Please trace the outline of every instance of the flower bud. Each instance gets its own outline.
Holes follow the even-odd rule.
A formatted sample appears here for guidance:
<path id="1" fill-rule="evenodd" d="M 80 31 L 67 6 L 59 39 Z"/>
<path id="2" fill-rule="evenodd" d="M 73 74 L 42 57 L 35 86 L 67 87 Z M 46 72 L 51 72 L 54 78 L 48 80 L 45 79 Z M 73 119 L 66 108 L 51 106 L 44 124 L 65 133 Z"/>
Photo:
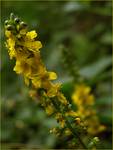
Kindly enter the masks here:
<path id="1" fill-rule="evenodd" d="M 99 138 L 98 137 L 94 137 L 88 145 L 88 148 L 92 148 L 97 145 L 98 141 L 99 143 Z"/>
<path id="2" fill-rule="evenodd" d="M 26 28 L 27 26 L 28 25 L 24 22 L 20 22 L 20 29 Z"/>
<path id="3" fill-rule="evenodd" d="M 7 25 L 6 28 L 6 29 L 10 31 L 14 29 L 15 28 L 11 25 Z"/>
<path id="4" fill-rule="evenodd" d="M 12 12 L 10 15 L 10 20 L 13 20 L 14 18 L 14 14 Z"/>
<path id="5" fill-rule="evenodd" d="M 93 140 L 93 141 L 96 145 L 97 142 L 99 142 L 99 138 L 98 137 L 94 137 Z"/>
<path id="6" fill-rule="evenodd" d="M 18 18 L 16 18 L 14 19 L 15 23 L 19 23 L 20 21 L 20 19 Z"/>
<path id="7" fill-rule="evenodd" d="M 5 23 L 5 25 L 8 25 L 8 22 L 10 21 L 6 20 Z"/>
<path id="8" fill-rule="evenodd" d="M 70 104 L 68 104 L 68 108 L 71 108 L 73 106 Z"/>
<path id="9" fill-rule="evenodd" d="M 81 121 L 80 118 L 76 118 L 75 120 L 77 125 L 78 124 L 79 125 Z"/>

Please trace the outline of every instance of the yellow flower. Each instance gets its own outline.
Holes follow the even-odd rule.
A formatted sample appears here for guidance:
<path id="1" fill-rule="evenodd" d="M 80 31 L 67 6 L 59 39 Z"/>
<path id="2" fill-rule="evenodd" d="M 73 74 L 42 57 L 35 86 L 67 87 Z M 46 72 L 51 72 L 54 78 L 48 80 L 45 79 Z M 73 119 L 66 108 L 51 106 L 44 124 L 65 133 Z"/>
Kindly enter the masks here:
<path id="1" fill-rule="evenodd" d="M 24 46 L 29 49 L 29 50 L 34 52 L 39 51 L 40 48 L 42 48 L 42 45 L 40 41 L 26 41 L 23 43 L 23 47 Z"/>
<path id="2" fill-rule="evenodd" d="M 60 88 L 61 84 L 57 83 L 55 84 L 50 84 L 50 88 L 48 85 L 47 90 L 48 88 L 47 95 L 49 97 L 55 97 L 57 94 Z"/>
<path id="3" fill-rule="evenodd" d="M 57 95 L 59 101 L 65 105 L 69 104 L 68 103 L 68 102 L 65 96 L 60 92 L 58 92 Z"/>
<path id="4" fill-rule="evenodd" d="M 27 77 L 31 75 L 31 67 L 28 62 L 26 57 L 20 57 L 22 58 L 18 58 L 16 61 L 16 64 L 13 70 L 18 74 L 23 74 Z"/>
<path id="5" fill-rule="evenodd" d="M 48 72 L 49 80 L 53 80 L 57 79 L 57 74 L 54 72 Z"/>
<path id="6" fill-rule="evenodd" d="M 11 35 L 11 31 L 6 30 L 5 33 L 5 35 L 7 38 L 11 37 L 12 33 Z"/>
<path id="7" fill-rule="evenodd" d="M 86 86 L 83 84 L 76 86 L 75 90 L 72 96 L 72 100 L 75 105 L 77 106 L 77 110 L 76 112 L 80 118 L 84 121 L 84 124 L 87 128 L 88 133 L 94 135 L 104 130 L 105 129 L 102 125 L 101 127 L 97 114 L 96 116 L 96 110 L 92 107 L 94 104 L 94 95 L 90 93 L 91 89 L 90 87 Z"/>
<path id="8" fill-rule="evenodd" d="M 29 50 L 34 52 L 39 51 L 40 48 L 42 48 L 42 45 L 40 41 L 36 41 L 35 39 L 37 36 L 37 34 L 35 30 L 29 32 L 27 32 L 25 38 L 24 37 L 24 42 L 21 44 L 24 46 L 29 49 Z"/>
<path id="9" fill-rule="evenodd" d="M 16 56 L 15 45 L 15 39 L 13 38 L 9 38 L 7 41 L 6 45 L 9 50 L 8 52 L 9 52 L 10 59 L 11 59 Z"/>
<path id="10" fill-rule="evenodd" d="M 33 78 L 32 81 L 33 86 L 36 88 L 41 88 L 41 84 L 42 84 L 40 79 L 37 78 Z"/>
<path id="11" fill-rule="evenodd" d="M 90 95 L 91 88 L 82 84 L 83 85 L 79 85 L 75 87 L 75 91 L 73 95 L 72 94 L 72 99 L 75 104 L 79 106 L 83 104 L 88 105 L 93 105 L 94 103 L 94 97 L 91 93 Z"/>
<path id="12" fill-rule="evenodd" d="M 76 91 L 72 96 L 73 103 L 77 105 L 81 105 L 82 104 L 82 100 L 78 97 L 80 96 L 76 94 Z"/>
<path id="13" fill-rule="evenodd" d="M 47 106 L 46 107 L 45 109 L 47 114 L 50 115 L 54 112 L 54 108 L 51 104 Z"/>
<path id="14" fill-rule="evenodd" d="M 78 117 L 78 116 L 77 112 L 76 112 L 72 110 L 69 111 L 64 114 L 67 116 Z"/>
<path id="15" fill-rule="evenodd" d="M 76 86 L 76 90 L 77 88 L 76 92 L 78 95 L 83 94 L 81 95 L 86 95 L 90 93 L 91 89 L 90 87 L 83 84 Z"/>
<path id="16" fill-rule="evenodd" d="M 37 34 L 35 30 L 29 32 L 27 32 L 26 37 L 27 39 L 32 40 L 37 37 Z"/>
<path id="17" fill-rule="evenodd" d="M 37 38 L 37 34 L 35 30 L 31 31 L 28 31 L 25 23 L 21 21 L 19 23 L 15 23 L 15 18 L 7 27 L 7 24 L 5 30 L 6 28 L 5 34 L 7 38 L 7 45 L 9 52 L 10 58 L 15 58 L 16 62 L 15 66 L 14 67 L 14 71 L 19 74 L 22 74 L 26 85 L 32 87 L 33 90 L 29 91 L 30 96 L 37 99 L 38 98 L 42 98 L 42 103 L 44 107 L 47 114 L 50 115 L 54 112 L 54 108 L 52 102 L 52 98 L 54 97 L 59 101 L 58 104 L 62 106 L 67 105 L 68 103 L 67 99 L 65 97 L 61 92 L 60 90 L 61 88 L 61 84 L 59 83 L 52 83 L 52 79 L 53 80 L 57 79 L 57 75 L 55 72 L 51 72 L 47 70 L 41 58 L 40 52 L 40 48 L 42 48 L 42 44 L 39 40 L 35 39 Z M 59 114 L 56 108 L 55 110 L 55 115 L 57 120 L 62 128 L 66 127 L 65 126 L 65 119 L 60 112 Z M 70 117 L 71 115 L 75 116 L 75 112 L 71 112 Z"/>

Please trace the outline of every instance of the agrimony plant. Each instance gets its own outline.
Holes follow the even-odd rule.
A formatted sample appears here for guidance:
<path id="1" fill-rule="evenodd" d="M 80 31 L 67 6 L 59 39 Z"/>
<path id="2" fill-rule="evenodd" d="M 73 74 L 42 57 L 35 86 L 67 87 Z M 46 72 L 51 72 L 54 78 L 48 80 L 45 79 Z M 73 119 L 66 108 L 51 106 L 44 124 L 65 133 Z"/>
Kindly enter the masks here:
<path id="1" fill-rule="evenodd" d="M 52 81 L 56 79 L 57 77 L 56 73 L 47 70 L 41 58 L 40 49 L 42 48 L 42 44 L 41 43 L 38 39 L 38 35 L 35 30 L 29 31 L 26 23 L 22 21 L 17 17 L 16 17 L 11 12 L 10 19 L 5 21 L 5 27 L 6 45 L 10 58 L 11 59 L 15 58 L 16 62 L 16 63 L 13 70 L 18 74 L 21 74 L 24 78 L 25 83 L 30 89 L 29 93 L 31 97 L 36 99 L 40 99 L 40 103 L 44 108 L 47 114 L 49 115 L 53 115 L 59 124 L 59 126 L 54 128 L 50 130 L 51 133 L 55 133 L 57 135 L 65 134 L 63 135 L 68 136 L 72 135 L 73 139 L 77 139 L 79 143 L 77 147 L 85 149 L 89 149 L 88 148 L 81 138 L 81 135 L 84 134 L 84 131 L 87 132 L 87 128 L 85 126 L 84 122 L 84 118 L 80 117 L 83 115 L 81 115 L 72 108 L 72 104 L 68 101 L 61 91 L 61 83 L 53 83 Z M 91 149 L 94 145 L 92 144 L 94 140 L 92 140 L 90 146 Z"/>

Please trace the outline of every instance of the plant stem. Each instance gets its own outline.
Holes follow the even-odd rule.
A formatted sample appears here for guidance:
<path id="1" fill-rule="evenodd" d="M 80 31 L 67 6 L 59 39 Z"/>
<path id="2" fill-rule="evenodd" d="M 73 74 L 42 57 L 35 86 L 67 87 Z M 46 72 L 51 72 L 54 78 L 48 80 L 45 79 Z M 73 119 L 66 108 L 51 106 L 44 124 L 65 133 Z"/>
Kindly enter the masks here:
<path id="1" fill-rule="evenodd" d="M 85 145 L 80 137 L 77 132 L 76 133 L 72 126 L 68 120 L 64 115 L 62 111 L 60 109 L 58 104 L 57 106 L 57 104 L 52 98 L 52 102 L 55 108 L 59 111 L 61 111 L 59 112 L 63 114 L 62 115 L 65 119 L 66 123 L 68 127 L 71 131 L 74 137 L 74 138 L 78 138 L 78 139 L 80 143 L 84 149 L 87 149 L 86 145 Z"/>
<path id="2" fill-rule="evenodd" d="M 85 145 L 80 137 L 77 133 L 76 131 L 75 133 L 75 131 L 71 125 L 67 118 L 65 118 L 68 128 L 69 128 L 76 139 L 77 137 L 79 141 L 84 149 L 87 149 L 86 145 Z"/>

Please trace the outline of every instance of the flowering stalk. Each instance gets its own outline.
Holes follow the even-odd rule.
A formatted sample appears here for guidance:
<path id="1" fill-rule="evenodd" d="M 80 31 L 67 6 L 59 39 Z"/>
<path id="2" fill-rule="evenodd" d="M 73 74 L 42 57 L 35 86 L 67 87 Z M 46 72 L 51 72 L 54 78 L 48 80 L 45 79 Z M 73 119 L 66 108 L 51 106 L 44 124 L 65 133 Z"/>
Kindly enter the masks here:
<path id="1" fill-rule="evenodd" d="M 95 103 L 95 99 L 93 94 L 91 94 L 91 88 L 88 86 L 87 86 L 84 84 L 85 80 L 80 74 L 79 71 L 75 58 L 73 51 L 70 49 L 71 50 L 66 49 L 68 48 L 62 47 L 62 57 L 64 64 L 65 67 L 68 73 L 73 77 L 73 81 L 76 86 L 74 92 L 72 94 L 72 101 L 73 105 L 76 105 L 76 112 L 79 116 L 84 122 L 84 124 L 87 128 L 87 133 L 88 131 L 89 135 L 95 135 L 105 130 L 106 128 L 105 126 L 100 124 L 99 118 L 98 118 L 96 110 L 94 108 Z"/>
<path id="2" fill-rule="evenodd" d="M 87 126 L 87 132 L 91 135 L 95 135 L 105 130 L 106 128 L 105 126 L 100 124 L 99 118 L 98 118 L 96 110 L 94 108 L 95 99 L 93 94 L 91 94 L 91 88 L 82 83 L 83 84 L 80 84 L 76 86 L 74 91 L 72 95 L 72 102 L 73 102 L 75 106 L 76 104 L 77 109 L 76 111 L 78 115 L 79 115 L 82 120 L 84 120 L 84 125 Z"/>
<path id="3" fill-rule="evenodd" d="M 75 131 L 71 125 L 71 124 L 68 120 L 64 114 L 63 116 L 65 119 L 67 125 L 70 130 L 76 139 L 77 138 L 78 138 L 80 143 L 83 147 L 83 148 L 87 149 L 86 145 L 85 145 L 80 137 L 76 131 L 75 133 Z M 58 108 L 57 102 L 56 104 L 53 100 L 53 103 L 57 110 L 59 111 L 59 106 Z M 62 111 L 61 113 L 63 114 Z"/>
<path id="4" fill-rule="evenodd" d="M 5 21 L 5 34 L 7 39 L 6 42 L 6 46 L 8 49 L 10 59 L 15 58 L 16 62 L 16 64 L 14 67 L 14 71 L 18 74 L 22 74 L 24 78 L 25 83 L 29 88 L 30 86 L 30 91 L 29 93 L 31 97 L 37 99 L 39 98 L 41 100 L 40 102 L 43 107 L 48 115 L 53 115 L 56 119 L 60 126 L 61 127 L 55 128 L 54 129 L 50 131 L 53 132 L 57 134 L 63 129 L 64 133 L 69 134 L 67 135 L 73 134 L 74 138 L 79 140 L 79 142 L 84 149 L 87 149 L 86 145 L 83 142 L 80 137 L 80 133 L 77 129 L 75 132 L 75 128 L 80 128 L 81 132 L 85 131 L 84 130 L 84 126 L 77 112 L 75 112 L 71 106 L 71 105 L 64 95 L 62 94 L 61 89 L 61 84 L 59 83 L 52 83 L 52 80 L 55 80 L 57 77 L 56 73 L 48 71 L 42 61 L 39 49 L 43 47 L 42 46 L 41 42 L 37 39 L 37 34 L 35 30 L 28 32 L 27 25 L 27 24 L 23 22 L 18 18 L 11 14 L 10 19 Z"/>

